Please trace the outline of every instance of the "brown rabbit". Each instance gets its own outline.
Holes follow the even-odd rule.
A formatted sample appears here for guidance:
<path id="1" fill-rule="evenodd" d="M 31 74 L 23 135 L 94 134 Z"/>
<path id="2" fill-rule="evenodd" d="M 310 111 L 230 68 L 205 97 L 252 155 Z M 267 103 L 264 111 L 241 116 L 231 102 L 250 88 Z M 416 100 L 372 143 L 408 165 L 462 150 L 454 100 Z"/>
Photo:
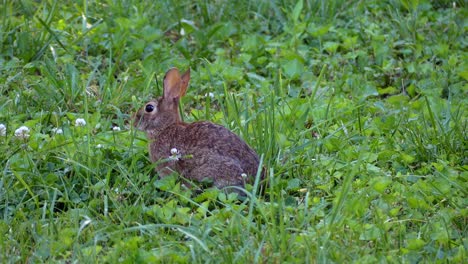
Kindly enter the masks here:
<path id="1" fill-rule="evenodd" d="M 136 115 L 135 126 L 146 132 L 150 141 L 149 149 L 152 162 L 160 162 L 156 168 L 160 176 L 164 177 L 175 171 L 188 180 L 200 182 L 207 179 L 213 182 L 214 186 L 221 188 L 229 186 L 243 186 L 244 182 L 252 183 L 259 166 L 259 159 L 257 154 L 238 136 L 222 126 L 208 122 L 203 122 L 186 123 L 181 121 L 179 110 L 179 100 L 186 92 L 190 78 L 190 69 L 181 76 L 177 68 L 172 68 L 165 74 L 163 86 L 163 96 L 158 99 L 148 102 Z"/>

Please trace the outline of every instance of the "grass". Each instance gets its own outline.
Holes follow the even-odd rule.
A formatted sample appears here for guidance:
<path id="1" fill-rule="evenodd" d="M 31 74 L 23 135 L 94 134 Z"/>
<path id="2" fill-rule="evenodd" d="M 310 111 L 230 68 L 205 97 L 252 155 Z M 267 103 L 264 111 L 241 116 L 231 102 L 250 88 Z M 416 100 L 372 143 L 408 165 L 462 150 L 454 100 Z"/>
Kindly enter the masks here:
<path id="1" fill-rule="evenodd" d="M 0 8 L 0 123 L 5 126 L 4 135 L 0 135 L 0 259 L 5 262 L 80 262 L 303 263 L 416 263 L 420 262 L 467 263 L 467 126 L 466 3 L 462 1 L 276 1 L 80 1 L 23 1 L 2 1 Z M 182 102 L 183 118 L 188 121 L 209 120 L 226 126 L 246 140 L 262 156 L 268 175 L 269 187 L 264 196 L 256 194 L 253 186 L 248 186 L 249 198 L 243 202 L 214 188 L 198 193 L 182 188 L 175 177 L 158 179 L 148 158 L 145 135 L 132 129 L 129 123 L 132 114 L 149 98 L 160 94 L 162 75 L 171 66 L 192 70 L 190 89 Z M 15 137 L 15 130 L 22 126 L 29 127 L 28 137 Z M 78 117 L 86 121 L 85 126 L 75 126 Z"/>

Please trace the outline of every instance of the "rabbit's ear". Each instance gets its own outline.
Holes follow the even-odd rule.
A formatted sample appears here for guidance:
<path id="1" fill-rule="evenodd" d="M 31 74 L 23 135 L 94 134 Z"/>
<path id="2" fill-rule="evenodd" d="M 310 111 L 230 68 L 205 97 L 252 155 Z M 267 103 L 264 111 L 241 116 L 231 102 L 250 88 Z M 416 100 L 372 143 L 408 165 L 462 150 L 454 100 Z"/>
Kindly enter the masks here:
<path id="1" fill-rule="evenodd" d="M 170 68 L 172 69 L 168 70 L 164 78 L 163 91 L 164 89 L 163 96 L 165 98 L 171 99 L 176 98 L 180 98 L 181 94 L 181 77 L 178 69 L 176 68 Z"/>
<path id="2" fill-rule="evenodd" d="M 180 96 L 184 96 L 186 93 L 188 86 L 190 78 L 190 68 L 182 75 L 181 79 L 180 90 Z"/>

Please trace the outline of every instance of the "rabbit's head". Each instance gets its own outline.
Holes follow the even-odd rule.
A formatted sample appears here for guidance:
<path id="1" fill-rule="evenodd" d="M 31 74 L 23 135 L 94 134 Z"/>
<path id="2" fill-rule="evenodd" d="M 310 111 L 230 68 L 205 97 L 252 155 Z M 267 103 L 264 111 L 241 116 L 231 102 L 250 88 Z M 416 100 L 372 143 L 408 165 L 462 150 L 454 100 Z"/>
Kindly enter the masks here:
<path id="1" fill-rule="evenodd" d="M 186 92 L 190 78 L 190 69 L 186 71 L 182 76 L 177 68 L 171 68 L 165 75 L 163 83 L 163 93 L 162 97 L 150 101 L 141 109 L 136 113 L 134 124 L 138 129 L 145 131 L 150 134 L 156 134 L 160 131 L 169 126 L 181 122 L 179 110 L 179 100 Z"/>

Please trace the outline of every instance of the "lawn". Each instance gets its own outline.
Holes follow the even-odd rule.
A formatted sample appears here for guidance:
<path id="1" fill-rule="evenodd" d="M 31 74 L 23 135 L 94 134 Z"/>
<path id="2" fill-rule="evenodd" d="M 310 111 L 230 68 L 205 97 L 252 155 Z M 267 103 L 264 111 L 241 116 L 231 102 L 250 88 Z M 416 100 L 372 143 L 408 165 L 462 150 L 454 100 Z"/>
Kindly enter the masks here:
<path id="1" fill-rule="evenodd" d="M 337 0 L 183 1 L 89 1 L 20 0 L 0 2 L 0 263 L 62 262 L 67 263 L 391 263 L 468 263 L 468 157 L 467 153 L 468 97 L 467 1 L 386 0 L 380 1 Z M 131 126 L 132 115 L 149 99 L 161 95 L 163 74 L 171 67 L 191 70 L 190 88 L 180 104 L 184 121 L 208 120 L 225 126 L 240 136 L 257 151 L 266 169 L 268 188 L 260 195 L 256 184 L 246 186 L 247 200 L 210 187 L 201 192 L 184 188 L 176 176 L 159 179 L 149 159 L 146 135 Z"/>

